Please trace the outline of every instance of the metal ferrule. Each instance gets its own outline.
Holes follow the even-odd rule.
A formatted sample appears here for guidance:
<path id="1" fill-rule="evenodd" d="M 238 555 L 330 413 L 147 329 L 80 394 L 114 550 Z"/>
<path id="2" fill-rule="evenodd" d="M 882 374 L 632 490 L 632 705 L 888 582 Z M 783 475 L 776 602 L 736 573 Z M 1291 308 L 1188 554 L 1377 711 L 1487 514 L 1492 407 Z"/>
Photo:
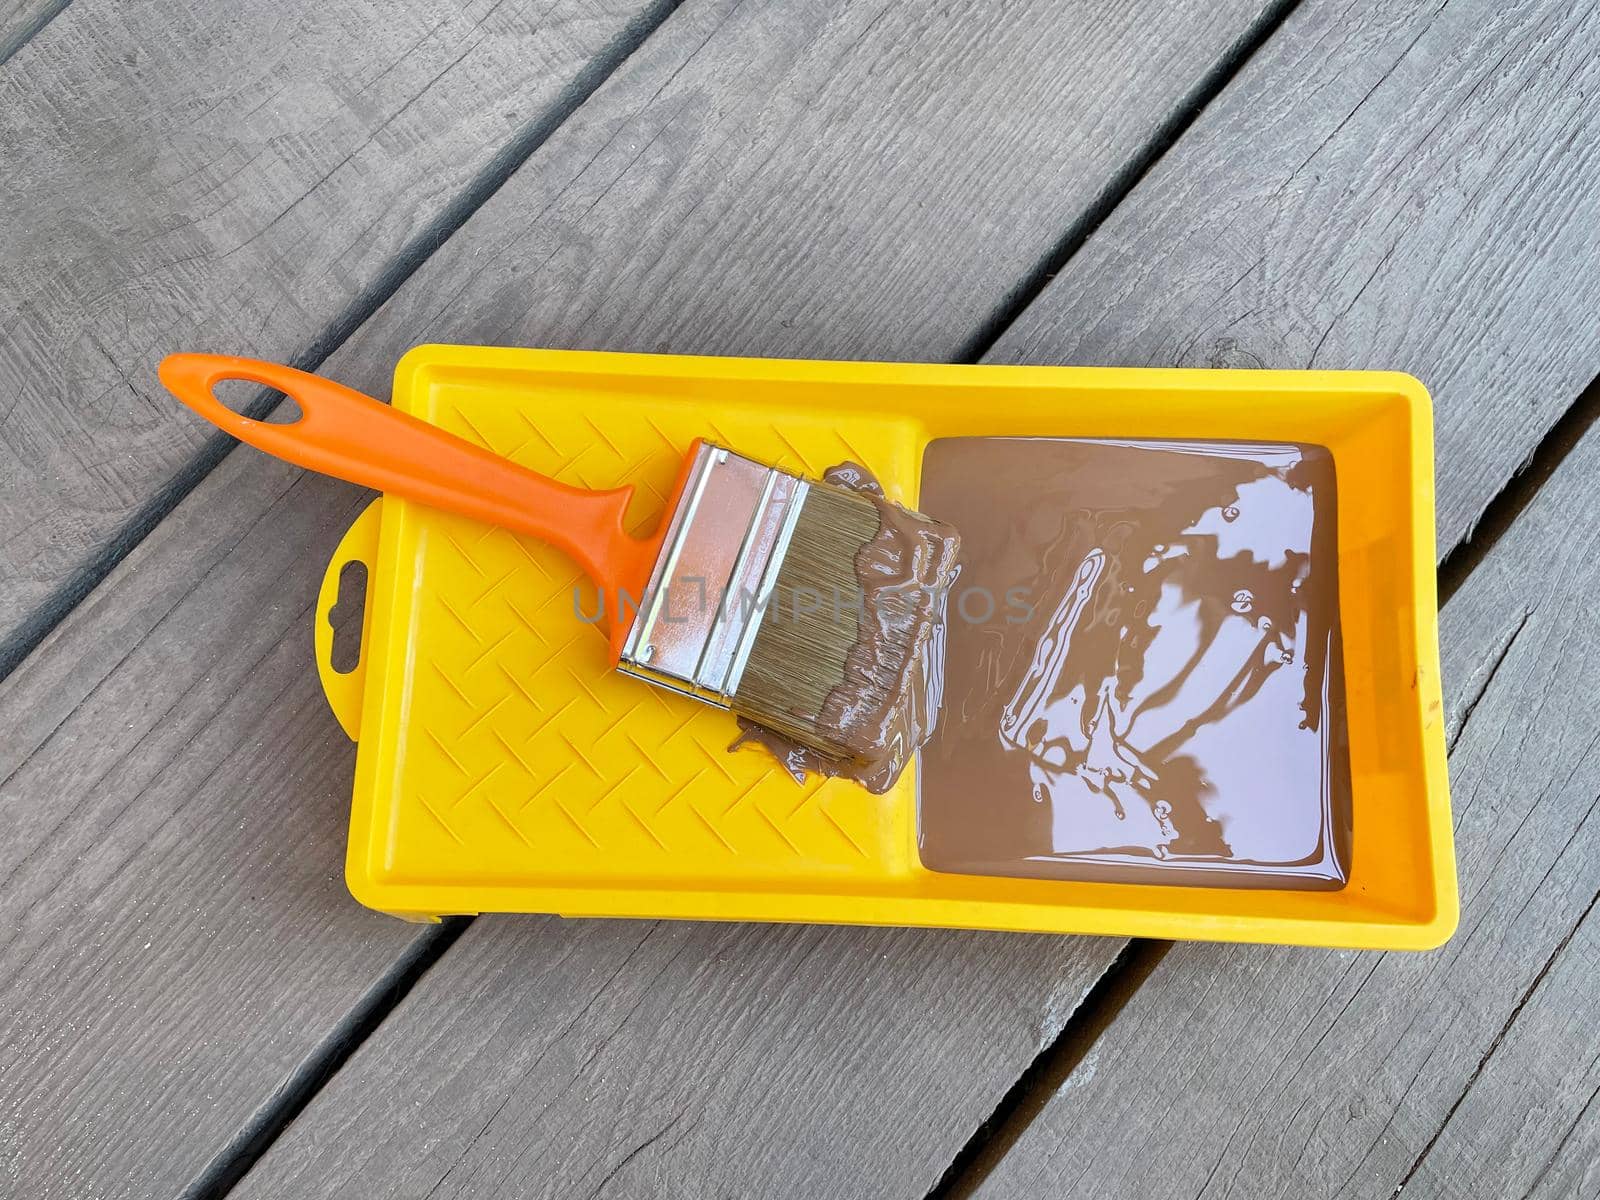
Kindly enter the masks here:
<path id="1" fill-rule="evenodd" d="M 644 596 L 625 640 L 619 670 L 725 708 L 736 692 L 810 487 L 806 481 L 705 442 L 699 448 Z"/>

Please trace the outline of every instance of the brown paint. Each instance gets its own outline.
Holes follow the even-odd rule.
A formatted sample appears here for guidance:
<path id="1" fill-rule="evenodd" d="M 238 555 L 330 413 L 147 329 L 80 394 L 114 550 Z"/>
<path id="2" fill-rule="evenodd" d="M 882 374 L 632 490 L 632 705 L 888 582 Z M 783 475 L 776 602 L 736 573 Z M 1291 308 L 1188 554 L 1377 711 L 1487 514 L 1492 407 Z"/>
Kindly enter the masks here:
<path id="1" fill-rule="evenodd" d="M 1348 869 L 1350 805 L 1337 603 L 1334 470 L 1326 448 L 1305 445 L 974 438 L 935 440 L 925 453 L 922 509 L 961 528 L 960 578 L 948 624 L 943 714 L 920 764 L 919 839 L 924 864 L 957 873 L 1237 887 L 1339 888 Z M 977 624 L 962 617 L 989 606 L 962 600 L 985 591 L 1000 601 L 996 615 Z"/>
<path id="2" fill-rule="evenodd" d="M 729 749 L 751 744 L 765 748 L 800 782 L 810 773 L 852 779 L 876 794 L 888 790 L 932 732 L 940 706 L 945 595 L 955 575 L 959 540 L 953 528 L 887 501 L 877 480 L 861 466 L 846 462 L 824 472 L 823 481 L 870 496 L 879 512 L 879 532 L 858 551 L 854 565 L 860 594 L 839 600 L 855 609 L 860 633 L 845 661 L 843 682 L 826 697 L 817 723 L 840 745 L 869 747 L 858 760 L 836 760 L 744 718 L 739 718 L 740 735 Z"/>

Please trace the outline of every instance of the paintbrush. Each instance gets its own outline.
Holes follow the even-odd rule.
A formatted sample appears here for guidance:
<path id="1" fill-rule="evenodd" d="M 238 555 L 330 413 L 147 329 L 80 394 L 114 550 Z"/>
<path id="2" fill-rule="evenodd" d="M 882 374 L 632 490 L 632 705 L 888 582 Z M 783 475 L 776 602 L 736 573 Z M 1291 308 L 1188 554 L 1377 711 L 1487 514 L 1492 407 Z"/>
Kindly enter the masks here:
<path id="1" fill-rule="evenodd" d="M 868 575 L 882 563 L 887 506 L 868 495 L 777 469 L 697 438 L 688 448 L 662 522 L 653 535 L 636 539 L 624 527 L 634 488 L 588 491 L 556 482 L 341 384 L 287 367 L 233 356 L 177 354 L 160 363 L 160 381 L 185 404 L 239 440 L 296 465 L 536 537 L 568 553 L 595 583 L 615 667 L 630 675 L 733 711 L 838 761 L 870 761 L 883 755 L 881 715 L 895 707 L 938 608 L 923 589 L 875 591 Z M 218 382 L 248 380 L 284 393 L 301 409 L 299 419 L 285 425 L 254 420 L 225 407 L 213 393 Z M 896 507 L 892 523 L 899 529 L 926 518 Z M 953 535 L 943 542 L 953 563 Z"/>

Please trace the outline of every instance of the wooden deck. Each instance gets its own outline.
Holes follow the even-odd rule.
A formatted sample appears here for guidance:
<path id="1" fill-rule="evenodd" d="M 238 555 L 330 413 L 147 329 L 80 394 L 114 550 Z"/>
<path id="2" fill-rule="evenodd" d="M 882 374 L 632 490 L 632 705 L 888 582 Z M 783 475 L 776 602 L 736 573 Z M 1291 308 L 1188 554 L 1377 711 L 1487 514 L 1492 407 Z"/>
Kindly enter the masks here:
<path id="1" fill-rule="evenodd" d="M 1568 0 L 1217 0 L 846 2 L 815 0 L 0 0 L 0 1191 L 17 1197 L 566 1196 L 1035 1197 L 1600 1196 L 1600 917 L 1600 729 L 1593 698 L 1600 504 L 1600 9 Z M 1396 955 L 947 932 L 489 917 L 419 928 L 366 912 L 345 893 L 341 868 L 352 758 L 310 671 L 310 611 L 323 562 L 365 498 L 209 437 L 156 384 L 153 365 L 169 349 L 230 349 L 291 362 L 382 394 L 398 354 L 422 340 L 892 360 L 1403 368 L 1429 384 L 1436 401 L 1442 635 L 1464 917 L 1444 950 Z"/>

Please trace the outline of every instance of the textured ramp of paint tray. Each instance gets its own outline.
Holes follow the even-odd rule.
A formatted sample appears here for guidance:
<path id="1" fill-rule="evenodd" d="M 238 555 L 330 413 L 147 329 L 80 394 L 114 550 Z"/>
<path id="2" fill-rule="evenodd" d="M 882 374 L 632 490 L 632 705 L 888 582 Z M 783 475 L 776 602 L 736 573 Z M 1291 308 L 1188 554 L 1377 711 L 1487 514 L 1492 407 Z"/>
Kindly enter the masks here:
<path id="1" fill-rule="evenodd" d="M 411 506 L 402 519 L 398 570 L 411 563 L 416 584 L 398 604 L 385 686 L 385 719 L 401 722 L 386 783 L 377 785 L 378 827 L 389 825 L 388 878 L 396 882 L 635 884 L 758 881 L 767 889 L 896 876 L 909 866 L 914 786 L 909 774 L 892 794 L 880 798 L 838 781 L 797 785 L 756 749 L 727 753 L 736 729 L 730 715 L 616 675 L 607 664 L 603 637 L 574 616 L 574 587 L 584 587 L 585 612 L 594 612 L 586 583 L 568 559 L 538 542 Z M 741 403 L 543 390 L 537 397 L 438 381 L 412 402 L 418 414 L 536 470 L 588 488 L 637 485 L 633 517 L 642 530 L 655 524 L 688 441 L 702 435 L 808 475 L 844 459 L 863 461 L 896 489 L 915 478 L 920 443 L 909 421 L 821 412 L 798 413 L 775 424 L 772 409 Z"/>

